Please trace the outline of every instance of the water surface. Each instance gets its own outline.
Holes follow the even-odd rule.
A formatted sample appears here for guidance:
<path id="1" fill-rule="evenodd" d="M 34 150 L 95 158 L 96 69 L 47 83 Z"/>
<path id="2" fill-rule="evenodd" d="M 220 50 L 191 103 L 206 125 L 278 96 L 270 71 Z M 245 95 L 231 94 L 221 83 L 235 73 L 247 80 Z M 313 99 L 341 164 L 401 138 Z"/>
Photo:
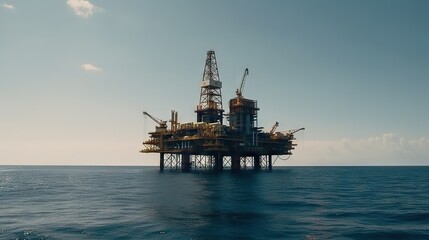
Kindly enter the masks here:
<path id="1" fill-rule="evenodd" d="M 156 167 L 72 167 L 0 166 L 0 239 L 429 239 L 429 167 L 277 167 L 271 172 L 257 172 L 248 171 L 235 174 L 229 172 L 217 173 L 202 172 L 184 173 L 158 172 Z"/>

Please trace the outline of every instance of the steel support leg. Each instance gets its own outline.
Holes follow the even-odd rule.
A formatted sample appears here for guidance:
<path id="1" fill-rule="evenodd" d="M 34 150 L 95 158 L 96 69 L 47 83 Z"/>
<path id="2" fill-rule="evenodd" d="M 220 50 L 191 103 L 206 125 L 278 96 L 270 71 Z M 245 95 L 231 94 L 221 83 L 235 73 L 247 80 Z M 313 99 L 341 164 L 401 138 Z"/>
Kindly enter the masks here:
<path id="1" fill-rule="evenodd" d="M 182 153 L 181 160 L 181 171 L 184 172 L 189 172 L 191 169 L 190 158 L 190 154 L 188 153 Z"/>
<path id="2" fill-rule="evenodd" d="M 217 171 L 223 171 L 223 157 L 220 153 L 214 156 L 215 157 L 215 161 L 214 170 Z"/>
<path id="3" fill-rule="evenodd" d="M 236 153 L 238 154 L 233 154 L 231 157 L 231 170 L 234 171 L 240 171 L 240 154 Z"/>
<path id="4" fill-rule="evenodd" d="M 164 153 L 160 153 L 160 172 L 163 172 L 164 170 Z"/>
<path id="5" fill-rule="evenodd" d="M 254 164 L 254 169 L 255 171 L 259 171 L 261 167 L 260 162 L 260 155 L 255 155 L 254 158 L 254 162 L 253 166 Z"/>

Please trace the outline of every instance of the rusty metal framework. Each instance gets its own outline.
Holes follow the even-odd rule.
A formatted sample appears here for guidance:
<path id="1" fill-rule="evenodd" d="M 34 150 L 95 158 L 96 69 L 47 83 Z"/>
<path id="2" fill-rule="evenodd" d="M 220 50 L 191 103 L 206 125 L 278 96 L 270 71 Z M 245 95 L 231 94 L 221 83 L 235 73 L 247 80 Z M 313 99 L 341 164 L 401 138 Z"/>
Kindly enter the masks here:
<path id="1" fill-rule="evenodd" d="M 227 169 L 235 171 L 248 169 L 259 170 L 272 170 L 272 156 L 291 155 L 296 144 L 293 143 L 295 133 L 304 128 L 282 132 L 263 132 L 258 126 L 258 110 L 257 101 L 244 98 L 241 93 L 229 101 L 229 113 L 227 117 L 229 125 L 222 124 L 223 114 L 221 92 L 222 85 L 219 78 L 218 70 L 214 51 L 207 51 L 207 57 L 201 87 L 200 101 L 196 111 L 197 115 L 197 122 L 189 122 L 179 123 L 177 112 L 171 111 L 171 127 L 167 129 L 166 122 L 155 118 L 157 123 L 163 125 L 156 127 L 155 132 L 149 132 L 149 139 L 143 142 L 142 153 L 160 153 L 160 171 L 168 170 L 173 171 L 209 170 L 220 171 Z"/>

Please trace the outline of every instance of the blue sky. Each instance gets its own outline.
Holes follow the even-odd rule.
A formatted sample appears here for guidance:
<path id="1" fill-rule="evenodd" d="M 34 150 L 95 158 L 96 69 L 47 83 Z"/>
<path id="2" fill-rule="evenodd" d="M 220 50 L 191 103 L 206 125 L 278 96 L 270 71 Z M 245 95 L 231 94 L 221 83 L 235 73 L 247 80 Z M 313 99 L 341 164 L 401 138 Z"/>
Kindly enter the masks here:
<path id="1" fill-rule="evenodd" d="M 217 57 L 225 110 L 228 101 L 234 94 L 246 66 L 250 72 L 243 94 L 247 98 L 256 99 L 260 108 L 259 125 L 268 130 L 276 120 L 280 122 L 279 130 L 306 127 L 306 131 L 297 135 L 299 145 L 291 158 L 275 165 L 429 165 L 429 159 L 429 44 L 429 1 L 408 1 L 386 0 L 370 1 L 308 0 L 292 1 L 142 1 L 50 0 L 38 1 L 0 0 L 0 164 L 58 164 L 121 165 L 157 165 L 157 156 L 138 153 L 147 131 L 152 130 L 155 124 L 141 115 L 143 109 L 166 121 L 172 109 L 179 111 L 179 120 L 185 122 L 197 120 L 194 111 L 199 99 L 199 88 L 207 50 L 214 49 Z"/>

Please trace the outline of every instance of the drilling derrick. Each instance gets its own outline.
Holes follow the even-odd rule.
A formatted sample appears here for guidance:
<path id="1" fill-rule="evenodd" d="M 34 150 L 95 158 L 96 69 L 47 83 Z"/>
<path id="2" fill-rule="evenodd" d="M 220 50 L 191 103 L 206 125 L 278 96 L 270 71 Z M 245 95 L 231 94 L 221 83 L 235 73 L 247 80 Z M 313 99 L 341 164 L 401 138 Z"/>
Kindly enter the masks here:
<path id="1" fill-rule="evenodd" d="M 222 99 L 221 92 L 222 84 L 220 80 L 219 75 L 215 54 L 213 50 L 208 51 L 203 74 L 203 78 L 201 84 L 200 100 L 196 110 L 197 116 L 197 122 L 214 123 L 219 122 L 221 125 L 223 122 L 223 114 Z"/>
<path id="2" fill-rule="evenodd" d="M 301 128 L 282 132 L 275 132 L 279 124 L 278 122 L 267 132 L 263 132 L 258 125 L 258 109 L 257 101 L 243 97 L 243 90 L 249 70 L 245 69 L 240 86 L 236 91 L 236 97 L 229 100 L 229 113 L 226 115 L 230 125 L 223 125 L 223 112 L 221 90 L 222 84 L 220 79 L 214 50 L 207 51 L 202 81 L 200 85 L 201 89 L 199 103 L 195 111 L 197 115 L 197 122 L 187 122 L 179 123 L 177 111 L 171 111 L 170 129 L 167 128 L 167 122 L 154 117 L 146 112 L 142 112 L 158 124 L 153 132 L 149 132 L 149 140 L 144 141 L 142 153 L 159 153 L 160 171 L 165 169 L 182 171 L 199 170 L 208 170 L 221 171 L 226 168 L 236 171 L 243 169 L 252 169 L 257 170 L 264 169 L 271 170 L 273 163 L 272 156 L 291 155 L 296 144 L 293 143 L 295 133 L 305 129 Z"/>

